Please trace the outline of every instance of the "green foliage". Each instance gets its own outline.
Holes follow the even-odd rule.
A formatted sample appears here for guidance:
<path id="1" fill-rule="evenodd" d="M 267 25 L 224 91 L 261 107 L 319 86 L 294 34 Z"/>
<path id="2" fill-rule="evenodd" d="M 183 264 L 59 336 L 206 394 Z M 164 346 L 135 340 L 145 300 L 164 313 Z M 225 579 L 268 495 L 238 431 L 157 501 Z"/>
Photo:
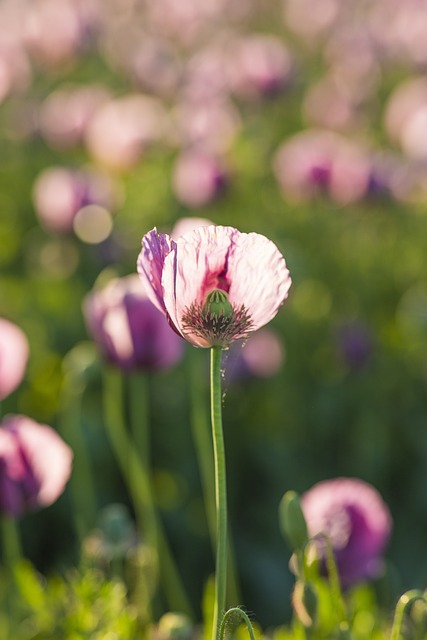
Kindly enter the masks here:
<path id="1" fill-rule="evenodd" d="M 13 578 L 3 571 L 0 577 L 1 598 L 0 603 L 0 628 L 3 632 L 1 637 L 20 640 L 135 640 L 145 637 L 138 625 L 136 610 L 127 600 L 126 587 L 118 580 L 108 580 L 101 572 L 94 570 L 77 571 L 73 570 L 63 577 L 53 576 L 47 579 L 38 574 L 29 562 L 23 562 L 15 568 Z"/>

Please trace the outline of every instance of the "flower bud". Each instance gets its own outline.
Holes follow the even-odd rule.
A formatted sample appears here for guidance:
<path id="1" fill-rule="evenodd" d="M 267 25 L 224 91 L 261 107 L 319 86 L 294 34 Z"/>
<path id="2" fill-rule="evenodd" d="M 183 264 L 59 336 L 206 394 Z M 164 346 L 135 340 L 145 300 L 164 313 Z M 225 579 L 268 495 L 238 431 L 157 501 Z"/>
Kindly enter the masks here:
<path id="1" fill-rule="evenodd" d="M 306 629 L 314 626 L 317 620 L 318 600 L 317 595 L 312 584 L 300 581 L 297 581 L 292 595 L 292 604 L 297 616 Z"/>
<path id="2" fill-rule="evenodd" d="M 214 317 L 228 318 L 232 319 L 234 315 L 234 311 L 227 294 L 225 291 L 218 289 L 213 289 L 207 296 L 202 310 L 204 314 Z"/>
<path id="3" fill-rule="evenodd" d="M 303 550 L 308 540 L 308 536 L 307 527 L 303 512 L 300 505 L 299 497 L 295 491 L 287 491 L 284 495 L 280 503 L 279 510 L 279 518 L 282 533 L 290 546 L 292 550 Z"/>

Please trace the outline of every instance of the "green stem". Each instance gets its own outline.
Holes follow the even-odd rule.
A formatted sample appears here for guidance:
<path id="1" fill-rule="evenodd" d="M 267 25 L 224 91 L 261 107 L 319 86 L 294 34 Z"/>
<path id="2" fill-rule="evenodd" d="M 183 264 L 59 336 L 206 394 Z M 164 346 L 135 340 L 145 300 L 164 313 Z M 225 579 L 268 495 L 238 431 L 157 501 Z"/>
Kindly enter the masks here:
<path id="1" fill-rule="evenodd" d="M 203 400 L 204 390 L 201 384 L 203 377 L 200 370 L 198 356 L 201 354 L 196 350 L 192 350 L 188 358 L 190 365 L 190 396 L 191 424 L 192 434 L 195 445 L 201 479 L 207 521 L 209 533 L 214 551 L 216 547 L 216 516 L 215 495 L 213 446 L 208 417 Z"/>
<path id="2" fill-rule="evenodd" d="M 227 567 L 227 499 L 225 453 L 222 424 L 221 362 L 222 352 L 221 347 L 211 347 L 211 411 L 212 431 L 214 447 L 216 505 L 217 519 L 217 542 L 215 584 L 215 594 L 213 628 L 213 640 L 220 640 L 221 630 L 221 618 L 225 611 Z"/>
<path id="3" fill-rule="evenodd" d="M 325 559 L 331 593 L 339 623 L 343 622 L 348 623 L 348 618 L 346 606 L 343 598 L 339 575 L 336 562 L 332 543 L 328 535 L 319 535 L 325 541 Z"/>
<path id="4" fill-rule="evenodd" d="M 150 448 L 151 444 L 150 431 L 149 379 L 145 373 L 134 373 L 128 377 L 130 388 L 130 413 L 132 434 L 141 461 L 147 470 L 147 474 L 149 474 L 150 462 Z"/>
<path id="5" fill-rule="evenodd" d="M 403 640 L 402 629 L 405 614 L 407 607 L 417 600 L 420 600 L 427 604 L 425 593 L 420 590 L 410 590 L 402 595 L 399 600 L 396 607 L 394 619 L 391 633 L 390 640 Z"/>
<path id="6" fill-rule="evenodd" d="M 105 425 L 113 450 L 126 483 L 132 501 L 139 530 L 146 532 L 147 539 L 152 547 L 157 550 L 162 583 L 171 609 L 192 615 L 192 611 L 172 556 L 167 540 L 155 511 L 151 491 L 150 481 L 146 471 L 139 458 L 134 441 L 127 430 L 123 418 L 123 382 L 120 372 L 107 366 L 104 370 L 104 392 L 103 396 Z"/>
<path id="7" fill-rule="evenodd" d="M 12 569 L 19 563 L 22 558 L 22 552 L 20 540 L 20 535 L 17 520 L 10 516 L 3 515 L 0 519 L 1 523 L 1 528 L 3 552 L 3 562 L 6 567 Z"/>
<path id="8" fill-rule="evenodd" d="M 217 540 L 216 519 L 215 480 L 215 472 L 212 437 L 210 431 L 209 420 L 204 401 L 204 379 L 200 356 L 204 354 L 194 348 L 189 354 L 190 402 L 190 419 L 193 438 L 197 455 L 202 487 L 207 523 L 213 551 L 215 553 Z M 228 532 L 227 584 L 227 595 L 231 602 L 241 602 L 239 585 L 236 572 L 232 541 Z"/>
<path id="9" fill-rule="evenodd" d="M 86 534 L 94 525 L 94 521 L 97 511 L 97 503 L 93 470 L 88 449 L 88 444 L 83 432 L 82 411 L 82 400 L 86 385 L 80 376 L 75 373 L 67 372 L 64 376 L 60 407 L 60 414 L 61 430 L 66 440 L 71 446 L 75 454 L 73 466 L 73 472 L 70 482 L 70 489 L 75 508 L 75 524 L 80 546 Z"/>
<path id="10" fill-rule="evenodd" d="M 219 636 L 219 640 L 224 640 L 225 631 L 227 623 L 229 622 L 229 618 L 238 615 L 245 623 L 251 640 L 255 640 L 255 636 L 251 621 L 246 613 L 239 607 L 235 607 L 230 609 L 224 614 L 220 628 Z"/>

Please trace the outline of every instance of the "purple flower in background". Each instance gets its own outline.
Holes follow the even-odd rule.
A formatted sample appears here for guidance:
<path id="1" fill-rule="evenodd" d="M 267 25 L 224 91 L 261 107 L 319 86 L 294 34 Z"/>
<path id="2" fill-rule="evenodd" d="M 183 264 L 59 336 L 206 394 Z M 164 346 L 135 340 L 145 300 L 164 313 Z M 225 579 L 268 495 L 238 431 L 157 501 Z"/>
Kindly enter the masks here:
<path id="1" fill-rule="evenodd" d="M 27 338 L 20 328 L 6 319 L 0 318 L 0 400 L 3 400 L 15 390 L 21 382 L 25 372 L 27 364 L 29 352 L 29 348 Z"/>
<path id="2" fill-rule="evenodd" d="M 366 326 L 360 323 L 354 322 L 350 322 L 340 327 L 337 334 L 339 351 L 342 357 L 349 367 L 354 370 L 361 369 L 369 360 L 372 354 L 372 338 L 371 334 Z"/>
<path id="3" fill-rule="evenodd" d="M 320 482 L 307 491 L 301 498 L 301 504 L 306 521 L 310 537 L 315 537 L 322 533 L 328 536 L 332 544 L 342 585 L 346 587 L 358 582 L 374 578 L 380 574 L 382 567 L 382 556 L 391 533 L 392 521 L 388 508 L 375 488 L 360 479 L 342 477 Z M 324 545 L 320 540 L 318 548 L 323 557 Z"/>
<path id="4" fill-rule="evenodd" d="M 104 358 L 108 361 L 125 370 L 144 369 L 154 371 L 169 368 L 176 364 L 183 355 L 184 343 L 171 329 L 162 313 L 149 300 L 142 283 L 136 274 L 127 277 L 112 279 L 104 289 L 92 291 L 85 299 L 83 309 L 88 330 Z"/>
<path id="5" fill-rule="evenodd" d="M 22 515 L 25 511 L 49 506 L 61 495 L 70 476 L 73 456 L 71 449 L 54 430 L 46 425 L 40 424 L 25 416 L 17 415 L 12 415 L 5 418 L 0 427 L 0 513 L 15 517 Z"/>

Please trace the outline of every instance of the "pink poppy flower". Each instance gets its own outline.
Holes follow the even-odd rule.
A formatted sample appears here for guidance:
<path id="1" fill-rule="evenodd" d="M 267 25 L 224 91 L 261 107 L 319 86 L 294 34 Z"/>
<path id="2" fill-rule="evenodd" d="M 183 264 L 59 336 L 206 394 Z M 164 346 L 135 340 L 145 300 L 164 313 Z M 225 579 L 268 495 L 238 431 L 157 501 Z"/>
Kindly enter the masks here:
<path id="1" fill-rule="evenodd" d="M 235 343 L 229 350 L 225 370 L 225 376 L 228 381 L 232 382 L 254 377 L 255 378 L 268 378 L 273 376 L 279 372 L 282 366 L 285 356 L 284 345 L 279 335 L 268 328 L 263 328 L 247 340 L 243 347 L 239 343 Z"/>
<path id="2" fill-rule="evenodd" d="M 71 449 L 54 430 L 46 425 L 40 424 L 25 416 L 17 415 L 11 415 L 4 419 L 0 428 L 0 513 L 16 517 L 22 515 L 25 511 L 49 506 L 61 495 L 70 476 L 73 456 Z"/>
<path id="3" fill-rule="evenodd" d="M 185 152 L 180 155 L 176 161 L 172 177 L 173 189 L 178 200 L 189 207 L 200 207 L 212 201 L 225 191 L 228 179 L 227 172 L 223 167 L 221 162 L 213 155 L 201 150 L 196 150 L 192 149 Z"/>
<path id="4" fill-rule="evenodd" d="M 199 217 L 184 217 L 179 219 L 175 224 L 170 234 L 173 240 L 177 240 L 179 237 L 196 229 L 199 227 L 205 227 L 210 226 L 214 224 L 213 222 L 207 219 Z"/>
<path id="5" fill-rule="evenodd" d="M 182 357 L 184 344 L 170 328 L 163 316 L 148 298 L 141 281 L 136 274 L 120 278 L 113 279 L 102 289 L 93 291 L 85 298 L 83 309 L 88 329 L 104 358 L 124 370 L 144 370 L 155 371 L 167 369 L 178 363 Z"/>
<path id="6" fill-rule="evenodd" d="M 165 314 L 172 328 L 194 346 L 205 347 L 218 346 L 226 349 L 229 344 L 266 324 L 274 317 L 286 298 L 291 284 L 291 279 L 283 257 L 273 242 L 258 233 L 242 233 L 233 227 L 213 226 L 201 227 L 180 237 L 176 242 L 167 234 L 159 234 L 155 228 L 143 237 L 141 252 L 138 259 L 138 271 L 154 304 Z"/>
<path id="7" fill-rule="evenodd" d="M 388 508 L 374 487 L 356 478 L 337 478 L 323 481 L 315 485 L 302 496 L 301 504 L 311 538 L 321 533 L 328 535 L 333 547 L 342 586 L 347 587 L 360 581 L 372 579 L 380 573 L 382 565 L 382 555 L 391 533 L 392 521 Z M 319 549 L 323 557 L 323 545 L 319 541 Z"/>
<path id="8" fill-rule="evenodd" d="M 0 318 L 0 400 L 4 399 L 12 393 L 20 384 L 24 375 L 28 359 L 29 349 L 27 338 L 20 328 L 7 320 Z"/>

